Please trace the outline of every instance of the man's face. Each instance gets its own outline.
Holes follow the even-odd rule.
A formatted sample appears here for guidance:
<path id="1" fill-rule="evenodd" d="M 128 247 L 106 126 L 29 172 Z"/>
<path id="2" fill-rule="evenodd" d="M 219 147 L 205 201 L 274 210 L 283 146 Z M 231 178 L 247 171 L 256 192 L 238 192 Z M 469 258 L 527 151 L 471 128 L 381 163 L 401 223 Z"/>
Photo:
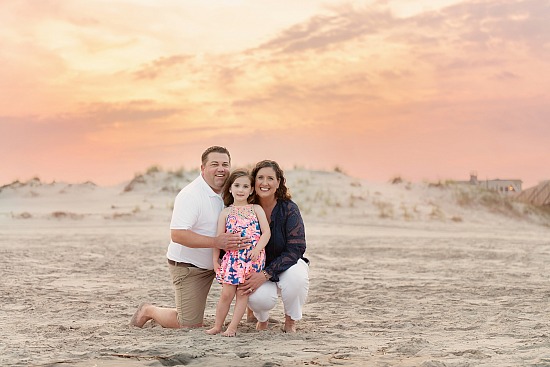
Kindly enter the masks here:
<path id="1" fill-rule="evenodd" d="M 229 156 L 224 153 L 212 152 L 208 154 L 208 158 L 206 164 L 201 165 L 201 173 L 204 179 L 211 188 L 217 193 L 221 192 L 224 184 L 229 175 L 230 167 L 230 163 Z"/>

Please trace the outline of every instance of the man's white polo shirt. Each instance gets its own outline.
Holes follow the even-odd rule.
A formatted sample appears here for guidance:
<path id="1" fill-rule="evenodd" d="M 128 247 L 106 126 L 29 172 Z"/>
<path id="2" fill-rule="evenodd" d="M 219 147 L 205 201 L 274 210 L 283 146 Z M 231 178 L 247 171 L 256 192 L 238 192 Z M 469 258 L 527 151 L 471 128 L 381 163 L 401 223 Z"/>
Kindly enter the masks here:
<path id="1" fill-rule="evenodd" d="M 201 175 L 190 183 L 179 192 L 175 200 L 170 229 L 181 229 L 190 230 L 199 234 L 213 237 L 216 236 L 218 217 L 224 206 L 223 200 L 220 195 L 214 192 Z M 212 248 L 192 248 L 171 241 L 168 247 L 167 258 L 174 261 L 190 263 L 200 268 L 207 269 L 213 269 L 212 256 Z"/>

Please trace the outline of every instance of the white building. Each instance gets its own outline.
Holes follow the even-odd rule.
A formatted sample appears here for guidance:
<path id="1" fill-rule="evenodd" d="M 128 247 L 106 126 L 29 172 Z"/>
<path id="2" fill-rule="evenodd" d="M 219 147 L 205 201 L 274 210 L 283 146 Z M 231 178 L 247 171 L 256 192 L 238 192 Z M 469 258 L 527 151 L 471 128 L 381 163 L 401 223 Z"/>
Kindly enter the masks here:
<path id="1" fill-rule="evenodd" d="M 507 180 L 499 179 L 487 180 L 479 181 L 477 178 L 477 173 L 474 172 L 470 174 L 470 181 L 468 181 L 469 184 L 478 186 L 483 187 L 489 190 L 496 191 L 500 193 L 507 194 L 516 194 L 522 192 L 522 181 L 515 179 L 505 179 Z"/>

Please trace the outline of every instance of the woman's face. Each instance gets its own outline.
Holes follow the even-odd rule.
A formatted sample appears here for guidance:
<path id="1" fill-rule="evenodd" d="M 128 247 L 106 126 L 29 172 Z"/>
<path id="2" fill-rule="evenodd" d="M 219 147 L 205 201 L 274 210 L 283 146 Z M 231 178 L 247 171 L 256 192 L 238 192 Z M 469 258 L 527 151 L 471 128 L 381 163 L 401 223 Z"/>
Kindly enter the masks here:
<path id="1" fill-rule="evenodd" d="M 260 198 L 264 198 L 275 197 L 275 193 L 278 187 L 280 182 L 277 178 L 276 173 L 274 169 L 270 167 L 264 167 L 259 170 L 256 175 L 255 180 L 255 189 L 256 195 Z"/>

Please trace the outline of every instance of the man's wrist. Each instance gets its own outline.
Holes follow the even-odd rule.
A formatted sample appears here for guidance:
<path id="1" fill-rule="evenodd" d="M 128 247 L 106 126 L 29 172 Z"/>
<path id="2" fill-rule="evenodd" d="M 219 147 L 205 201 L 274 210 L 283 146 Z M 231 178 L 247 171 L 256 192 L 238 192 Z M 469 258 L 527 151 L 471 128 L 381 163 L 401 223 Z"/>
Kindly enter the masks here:
<path id="1" fill-rule="evenodd" d="M 270 280 L 271 276 L 271 275 L 264 270 L 262 270 L 262 274 L 265 276 L 266 280 Z"/>

